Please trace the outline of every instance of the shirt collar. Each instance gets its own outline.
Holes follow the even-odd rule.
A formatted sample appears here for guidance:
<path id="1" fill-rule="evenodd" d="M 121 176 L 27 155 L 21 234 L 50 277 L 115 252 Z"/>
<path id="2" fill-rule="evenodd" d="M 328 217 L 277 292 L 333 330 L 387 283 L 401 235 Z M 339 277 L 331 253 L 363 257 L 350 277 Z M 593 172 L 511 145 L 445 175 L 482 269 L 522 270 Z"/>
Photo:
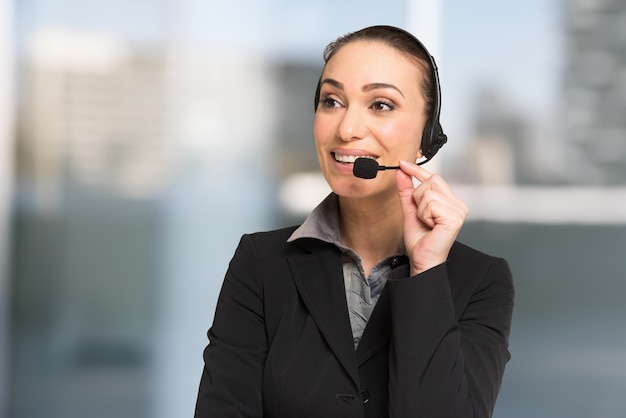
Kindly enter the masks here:
<path id="1" fill-rule="evenodd" d="M 286 242 L 292 242 L 304 238 L 312 238 L 333 244 L 342 248 L 340 237 L 339 224 L 339 217 L 338 198 L 335 193 L 330 193 L 317 207 L 312 210 L 305 220 L 292 234 Z"/>

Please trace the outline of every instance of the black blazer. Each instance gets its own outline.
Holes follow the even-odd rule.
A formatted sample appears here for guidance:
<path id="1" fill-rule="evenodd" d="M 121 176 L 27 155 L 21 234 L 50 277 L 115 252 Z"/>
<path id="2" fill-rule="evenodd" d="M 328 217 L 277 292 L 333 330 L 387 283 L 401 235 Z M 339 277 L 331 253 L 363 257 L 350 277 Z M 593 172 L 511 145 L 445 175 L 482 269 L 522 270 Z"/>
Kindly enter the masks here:
<path id="1" fill-rule="evenodd" d="M 218 301 L 213 324 L 208 333 L 210 342 L 204 353 L 204 365 L 194 417 L 337 418 L 387 417 L 482 418 L 491 415 L 509 354 L 508 343 L 514 293 L 510 270 L 504 260 L 487 256 L 459 243 L 454 244 L 447 262 L 412 278 L 407 264 L 394 268 L 355 352 L 347 309 L 340 253 L 334 245 L 311 239 L 286 243 L 294 228 L 280 230 L 243 236 L 228 269 Z"/>

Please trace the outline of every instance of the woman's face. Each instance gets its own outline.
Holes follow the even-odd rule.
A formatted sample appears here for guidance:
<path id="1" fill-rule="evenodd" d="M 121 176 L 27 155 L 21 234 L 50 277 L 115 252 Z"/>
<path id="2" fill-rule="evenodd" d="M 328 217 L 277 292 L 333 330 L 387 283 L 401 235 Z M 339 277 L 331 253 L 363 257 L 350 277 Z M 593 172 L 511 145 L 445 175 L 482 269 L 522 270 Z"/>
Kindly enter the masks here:
<path id="1" fill-rule="evenodd" d="M 412 161 L 420 156 L 420 145 L 423 128 L 427 118 L 424 112 L 425 100 L 421 92 L 422 68 L 413 58 L 380 41 L 354 41 L 341 47 L 327 63 L 321 76 L 320 99 L 315 115 L 314 132 L 319 163 L 326 180 L 334 192 L 341 196 L 352 197 L 365 197 L 395 190 L 395 172 L 382 170 L 375 179 L 367 180 L 355 177 L 352 172 L 354 160 L 358 157 L 368 157 L 376 159 L 380 165 L 397 165 L 400 159 Z"/>

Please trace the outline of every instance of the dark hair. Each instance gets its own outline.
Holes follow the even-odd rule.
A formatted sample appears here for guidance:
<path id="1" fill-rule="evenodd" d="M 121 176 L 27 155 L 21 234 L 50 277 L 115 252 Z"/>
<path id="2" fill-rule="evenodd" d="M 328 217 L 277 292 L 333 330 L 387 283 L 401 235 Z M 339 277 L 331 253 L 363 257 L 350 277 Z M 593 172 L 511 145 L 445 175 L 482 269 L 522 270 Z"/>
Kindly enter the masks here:
<path id="1" fill-rule="evenodd" d="M 422 78 L 420 81 L 420 87 L 425 99 L 425 114 L 430 117 L 433 115 L 433 107 L 435 106 L 437 98 L 437 89 L 433 75 L 436 70 L 433 66 L 434 61 L 430 54 L 425 47 L 415 36 L 404 30 L 396 27 L 380 25 L 369 27 L 341 36 L 334 41 L 328 44 L 324 50 L 323 55 L 325 65 L 335 55 L 340 48 L 354 41 L 380 41 L 413 58 L 424 69 Z M 315 97 L 315 109 L 317 109 L 320 94 L 321 84 L 321 76 L 317 85 Z"/>

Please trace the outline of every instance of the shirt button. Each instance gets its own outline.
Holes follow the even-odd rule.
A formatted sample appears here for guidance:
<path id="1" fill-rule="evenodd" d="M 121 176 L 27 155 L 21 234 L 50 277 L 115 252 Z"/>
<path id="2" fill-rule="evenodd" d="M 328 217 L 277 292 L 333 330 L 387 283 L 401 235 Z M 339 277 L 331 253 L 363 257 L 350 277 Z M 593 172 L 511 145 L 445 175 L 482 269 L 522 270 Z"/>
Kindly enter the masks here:
<path id="1" fill-rule="evenodd" d="M 363 404 L 366 404 L 369 400 L 369 394 L 367 390 L 363 389 L 361 389 L 360 392 L 362 398 Z"/>

